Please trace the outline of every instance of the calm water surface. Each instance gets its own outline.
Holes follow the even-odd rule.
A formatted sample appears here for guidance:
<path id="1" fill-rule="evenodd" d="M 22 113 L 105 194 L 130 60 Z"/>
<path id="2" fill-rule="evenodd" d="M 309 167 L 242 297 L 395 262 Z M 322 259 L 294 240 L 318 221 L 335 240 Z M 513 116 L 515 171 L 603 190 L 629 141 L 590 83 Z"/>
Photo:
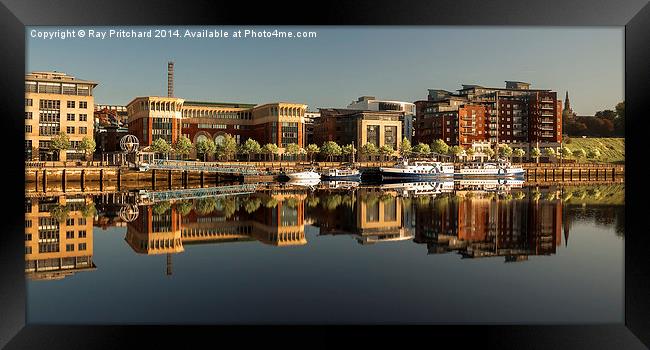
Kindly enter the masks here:
<path id="1" fill-rule="evenodd" d="M 321 183 L 316 186 L 284 184 L 246 194 L 158 202 L 151 194 L 131 192 L 104 195 L 26 196 L 26 272 L 28 280 L 27 318 L 29 323 L 265 323 L 623 323 L 624 185 L 564 187 L 538 187 L 528 184 L 454 183 L 360 185 Z M 201 195 L 182 190 L 180 195 Z"/>

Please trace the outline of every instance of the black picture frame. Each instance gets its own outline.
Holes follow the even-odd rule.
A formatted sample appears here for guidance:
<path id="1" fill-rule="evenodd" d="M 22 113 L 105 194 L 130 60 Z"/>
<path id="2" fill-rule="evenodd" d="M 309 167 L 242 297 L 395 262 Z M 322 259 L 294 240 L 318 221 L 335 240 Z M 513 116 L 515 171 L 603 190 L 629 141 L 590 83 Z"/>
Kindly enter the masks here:
<path id="1" fill-rule="evenodd" d="M 250 2 L 173 1 L 75 0 L 62 2 L 27 0 L 0 0 L 0 31 L 1 51 L 0 98 L 6 144 L 2 159 L 5 204 L 0 243 L 0 346 L 9 349 L 38 348 L 114 348 L 164 345 L 175 341 L 213 344 L 234 341 L 237 347 L 256 340 L 269 345 L 284 345 L 299 338 L 308 342 L 295 344 L 342 345 L 395 342 L 398 346 L 422 340 L 427 347 L 447 342 L 451 344 L 514 349 L 575 349 L 618 348 L 642 349 L 650 346 L 650 258 L 649 234 L 645 229 L 643 178 L 648 146 L 645 141 L 650 119 L 645 105 L 650 99 L 650 7 L 647 0 L 561 1 L 467 0 L 394 2 L 383 0 L 370 1 Z M 385 327 L 292 326 L 256 327 L 77 325 L 54 326 L 25 324 L 25 295 L 23 213 L 20 205 L 12 205 L 24 199 L 24 157 L 13 144 L 22 145 L 25 59 L 25 25 L 150 25 L 154 24 L 177 25 L 202 24 L 227 25 L 456 25 L 625 26 L 625 98 L 627 107 L 626 140 L 626 208 L 625 259 L 625 323 L 608 325 L 477 325 L 396 327 L 389 330 Z M 580 64 L 571 60 L 571 53 L 559 53 L 567 56 L 567 64 Z"/>

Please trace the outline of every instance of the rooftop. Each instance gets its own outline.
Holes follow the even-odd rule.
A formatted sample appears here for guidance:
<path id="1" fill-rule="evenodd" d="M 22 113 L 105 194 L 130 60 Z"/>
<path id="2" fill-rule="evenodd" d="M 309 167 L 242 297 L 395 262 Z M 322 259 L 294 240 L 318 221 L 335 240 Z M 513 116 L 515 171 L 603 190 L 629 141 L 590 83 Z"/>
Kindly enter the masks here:
<path id="1" fill-rule="evenodd" d="M 64 82 L 73 83 L 83 83 L 90 84 L 94 86 L 98 85 L 96 82 L 87 80 L 81 80 L 62 72 L 52 71 L 35 71 L 37 72 L 32 72 L 25 75 L 25 80 L 29 81 L 50 82 L 59 82 L 66 83 Z"/>

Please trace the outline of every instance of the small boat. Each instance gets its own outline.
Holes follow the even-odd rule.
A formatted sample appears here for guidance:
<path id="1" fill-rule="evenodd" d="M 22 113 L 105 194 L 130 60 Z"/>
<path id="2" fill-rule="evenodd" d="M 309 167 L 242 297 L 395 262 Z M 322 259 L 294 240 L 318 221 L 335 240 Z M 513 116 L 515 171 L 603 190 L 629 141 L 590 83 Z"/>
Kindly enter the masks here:
<path id="1" fill-rule="evenodd" d="M 292 180 L 309 180 L 318 179 L 318 181 L 321 177 L 321 175 L 316 172 L 312 170 L 285 174 Z"/>
<path id="2" fill-rule="evenodd" d="M 320 174 L 324 180 L 360 180 L 361 174 L 359 170 L 352 168 L 333 168 L 325 171 Z"/>
<path id="3" fill-rule="evenodd" d="M 474 162 L 463 165 L 459 170 L 458 175 L 465 176 L 504 176 L 508 177 L 517 176 L 522 176 L 525 174 L 525 170 L 519 166 L 513 166 L 511 163 L 504 160 L 500 160 L 494 164 L 494 162 L 488 163 Z"/>
<path id="4" fill-rule="evenodd" d="M 452 163 L 447 163 L 431 161 L 416 161 L 409 163 L 406 159 L 402 162 L 392 167 L 381 167 L 380 172 L 382 176 L 382 179 L 414 179 L 433 178 L 449 176 L 454 176 L 454 167 Z"/>

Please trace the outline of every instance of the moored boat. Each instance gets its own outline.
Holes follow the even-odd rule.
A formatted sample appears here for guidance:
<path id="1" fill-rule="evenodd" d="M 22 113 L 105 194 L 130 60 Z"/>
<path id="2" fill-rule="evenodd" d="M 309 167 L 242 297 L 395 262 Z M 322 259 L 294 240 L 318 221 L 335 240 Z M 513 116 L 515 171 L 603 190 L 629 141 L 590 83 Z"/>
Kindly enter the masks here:
<path id="1" fill-rule="evenodd" d="M 358 169 L 350 168 L 331 168 L 333 169 L 328 169 L 321 173 L 322 178 L 325 180 L 360 180 L 361 174 Z"/>
<path id="2" fill-rule="evenodd" d="M 305 171 L 292 173 L 285 174 L 292 180 L 309 180 L 320 179 L 321 175 L 316 172 L 312 170 L 307 170 L 309 171 Z"/>
<path id="3" fill-rule="evenodd" d="M 449 176 L 454 176 L 454 168 L 453 164 L 433 161 L 416 161 L 409 163 L 406 159 L 402 162 L 392 167 L 381 167 L 380 172 L 383 179 L 412 179 L 433 178 Z"/>
<path id="4" fill-rule="evenodd" d="M 484 163 L 478 162 L 467 163 L 462 166 L 457 174 L 463 176 L 505 176 L 509 177 L 516 176 L 522 176 L 525 174 L 525 170 L 520 166 L 514 166 L 509 162 L 501 160 L 497 162 L 488 162 Z"/>

